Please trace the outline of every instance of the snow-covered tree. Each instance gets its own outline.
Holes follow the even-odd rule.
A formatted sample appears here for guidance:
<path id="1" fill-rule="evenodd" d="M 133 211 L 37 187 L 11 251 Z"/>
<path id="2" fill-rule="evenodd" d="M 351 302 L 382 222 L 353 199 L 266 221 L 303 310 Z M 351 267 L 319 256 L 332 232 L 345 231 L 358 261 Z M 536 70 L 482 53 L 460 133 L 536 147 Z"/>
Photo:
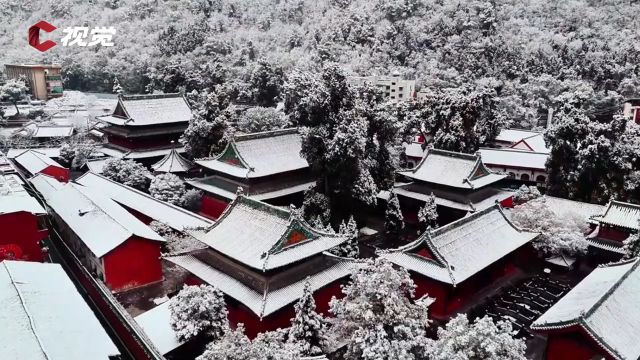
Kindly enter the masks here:
<path id="1" fill-rule="evenodd" d="M 209 343 L 204 353 L 195 360 L 298 360 L 301 358 L 300 347 L 295 343 L 284 341 L 285 331 L 276 331 L 259 334 L 252 342 L 244 333 L 244 324 L 239 324 L 235 330 L 227 331 L 220 340 Z"/>
<path id="2" fill-rule="evenodd" d="M 5 100 L 11 102 L 14 106 L 18 114 L 20 113 L 18 108 L 17 103 L 22 100 L 26 97 L 27 87 L 24 82 L 20 80 L 10 79 L 4 85 L 0 86 L 0 100 Z"/>
<path id="3" fill-rule="evenodd" d="M 148 171 L 144 166 L 132 160 L 116 159 L 108 159 L 104 165 L 102 175 L 110 179 L 135 188 L 143 190 L 146 188 L 148 179 L 147 180 Z"/>
<path id="4" fill-rule="evenodd" d="M 523 184 L 516 192 L 513 196 L 513 200 L 517 203 L 521 203 L 538 198 L 542 195 L 536 186 L 527 186 Z"/>
<path id="5" fill-rule="evenodd" d="M 437 206 L 434 194 L 432 192 L 426 201 L 425 200 L 425 205 L 419 209 L 418 216 L 419 223 L 425 228 L 437 227 L 437 218 L 438 220 Z"/>
<path id="6" fill-rule="evenodd" d="M 415 285 L 406 269 L 395 269 L 391 263 L 382 258 L 368 260 L 352 274 L 351 280 L 342 290 L 345 296 L 341 299 L 331 299 L 330 310 L 334 316 L 334 332 L 338 338 L 348 340 L 345 359 L 385 360 L 400 359 L 405 360 L 422 359 L 429 343 L 425 333 L 429 324 L 426 302 L 414 300 Z"/>
<path id="7" fill-rule="evenodd" d="M 223 149 L 226 143 L 228 123 L 232 116 L 231 112 L 226 110 L 229 103 L 227 98 L 222 94 L 214 92 L 204 92 L 200 94 L 196 93 L 193 97 L 193 115 L 188 127 L 181 137 L 180 142 L 185 145 L 185 149 L 192 157 L 197 158 L 209 156 L 217 153 Z"/>
<path id="8" fill-rule="evenodd" d="M 238 130 L 247 133 L 270 131 L 286 128 L 289 124 L 284 113 L 273 108 L 263 107 L 248 108 L 239 118 L 237 125 Z"/>
<path id="9" fill-rule="evenodd" d="M 114 77 L 114 82 L 112 90 L 113 93 L 119 95 L 123 94 L 124 91 L 117 77 L 115 79 Z"/>
<path id="10" fill-rule="evenodd" d="M 152 179 L 149 188 L 149 193 L 155 198 L 159 200 L 168 202 L 175 205 L 181 205 L 185 191 L 185 186 L 183 181 L 177 175 L 170 173 L 164 173 L 156 176 Z"/>
<path id="11" fill-rule="evenodd" d="M 200 211 L 202 200 L 203 194 L 201 190 L 195 189 L 190 189 L 185 192 L 180 201 L 181 206 L 188 210 L 195 212 Z"/>
<path id="12" fill-rule="evenodd" d="M 351 216 L 346 224 L 343 220 L 339 227 L 338 234 L 348 236 L 348 240 L 346 242 L 335 248 L 330 250 L 330 252 L 338 256 L 354 258 L 359 255 L 358 236 L 358 229 L 357 224 L 353 216 Z"/>
<path id="13" fill-rule="evenodd" d="M 167 254 L 174 255 L 187 253 L 192 251 L 206 248 L 208 246 L 186 233 L 179 232 L 170 228 L 169 226 L 161 222 L 153 221 L 148 226 L 166 240 L 163 244 L 162 249 L 163 254 Z"/>
<path id="14" fill-rule="evenodd" d="M 636 232 L 635 234 L 631 234 L 628 238 L 624 240 L 624 245 L 623 247 L 625 251 L 625 259 L 629 259 L 637 257 L 640 257 L 640 232 Z M 640 218 L 638 221 L 639 229 L 640 227 Z"/>
<path id="15" fill-rule="evenodd" d="M 59 150 L 59 154 L 60 158 L 64 160 L 69 166 L 73 160 L 75 156 L 75 150 L 71 145 L 69 142 L 65 142 L 60 145 Z"/>
<path id="16" fill-rule="evenodd" d="M 496 323 L 488 316 L 477 319 L 471 324 L 465 314 L 459 314 L 448 322 L 444 328 L 438 328 L 437 339 L 433 342 L 429 349 L 427 358 L 431 360 L 478 360 L 482 359 L 503 360 L 525 360 L 526 345 L 524 339 L 514 338 L 514 332 L 509 321 L 503 321 Z"/>
<path id="17" fill-rule="evenodd" d="M 315 225 L 318 220 L 321 223 L 323 227 L 330 223 L 330 201 L 328 197 L 320 192 L 317 191 L 313 188 L 304 191 L 303 205 L 301 211 L 303 218 Z"/>
<path id="18" fill-rule="evenodd" d="M 392 188 L 389 192 L 389 197 L 387 201 L 387 206 L 385 212 L 385 228 L 388 233 L 398 234 L 404 227 L 404 219 L 401 210 L 399 201 L 397 196 Z"/>
<path id="19" fill-rule="evenodd" d="M 223 335 L 229 331 L 229 325 L 227 317 L 228 313 L 223 294 L 219 289 L 209 285 L 200 285 L 198 286 L 186 286 L 172 299 L 169 308 L 171 314 L 170 323 L 172 327 L 181 341 L 185 341 L 200 335 L 205 336 L 214 340 L 220 339 Z"/>
<path id="20" fill-rule="evenodd" d="M 279 66 L 275 66 L 264 59 L 260 59 L 256 64 L 250 76 L 249 83 L 253 93 L 253 101 L 260 106 L 269 107 L 275 106 L 277 104 L 284 81 L 283 70 Z"/>
<path id="21" fill-rule="evenodd" d="M 303 295 L 295 305 L 295 316 L 292 320 L 292 324 L 288 331 L 288 341 L 296 343 L 300 346 L 302 355 L 307 356 L 313 356 L 322 354 L 327 344 L 327 323 L 323 316 L 317 313 L 312 291 L 310 289 L 310 282 L 306 280 Z"/>
<path id="22" fill-rule="evenodd" d="M 567 212 L 559 214 L 554 213 L 546 204 L 544 198 L 539 198 L 517 206 L 512 211 L 512 221 L 522 229 L 534 232 L 539 232 L 540 234 L 533 242 L 533 246 L 540 252 L 545 255 L 559 255 L 574 256 L 586 252 L 588 245 L 584 234 L 587 228 L 587 224 L 581 216 L 577 214 Z"/>

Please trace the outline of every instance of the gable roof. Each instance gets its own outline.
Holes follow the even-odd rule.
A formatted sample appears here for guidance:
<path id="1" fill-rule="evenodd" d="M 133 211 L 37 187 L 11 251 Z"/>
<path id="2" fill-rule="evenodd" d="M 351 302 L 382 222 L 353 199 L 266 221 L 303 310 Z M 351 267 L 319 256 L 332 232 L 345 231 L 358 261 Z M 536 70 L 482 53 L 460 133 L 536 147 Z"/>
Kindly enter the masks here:
<path id="1" fill-rule="evenodd" d="M 159 351 L 164 355 L 177 348 L 185 342 L 179 340 L 176 332 L 170 324 L 171 314 L 169 306 L 174 299 L 171 299 L 135 317 L 135 321 L 138 323 L 148 337 Z"/>
<path id="2" fill-rule="evenodd" d="M 400 171 L 399 174 L 420 181 L 435 184 L 458 188 L 469 189 L 480 188 L 498 181 L 506 177 L 506 175 L 499 175 L 494 173 L 485 166 L 479 153 L 473 154 L 467 154 L 430 148 L 419 164 L 413 169 L 405 171 Z"/>
<path id="3" fill-rule="evenodd" d="M 194 164 L 190 161 L 182 156 L 173 148 L 168 154 L 155 164 L 151 165 L 152 169 L 156 172 L 167 173 L 176 173 L 187 172 L 194 167 Z"/>
<path id="4" fill-rule="evenodd" d="M 635 231 L 639 231 L 640 211 L 640 205 L 613 200 L 607 204 L 607 207 L 599 221 L 602 224 L 621 227 L 630 230 Z"/>
<path id="5" fill-rule="evenodd" d="M 558 215 L 570 213 L 577 214 L 584 218 L 585 221 L 590 221 L 595 216 L 601 215 L 605 211 L 605 206 L 597 204 L 576 201 L 567 199 L 545 195 L 542 197 L 530 201 L 544 201 L 551 211 Z"/>
<path id="6" fill-rule="evenodd" d="M 186 100 L 182 95 L 175 93 L 173 94 L 135 95 L 123 95 L 119 96 L 117 105 L 113 115 L 109 115 L 96 118 L 114 125 L 127 126 L 143 126 L 184 122 L 188 122 L 192 116 L 191 110 Z M 127 115 L 125 116 L 115 115 L 120 111 Z"/>
<path id="7" fill-rule="evenodd" d="M 208 169 L 214 170 L 238 178 L 255 178 L 302 169 L 307 168 L 309 163 L 301 156 L 302 144 L 301 137 L 296 128 L 242 135 L 234 137 L 220 154 L 213 158 L 196 160 L 196 163 Z"/>
<path id="8" fill-rule="evenodd" d="M 505 148 L 498 149 L 488 148 L 482 148 L 478 151 L 482 157 L 482 161 L 487 165 L 495 165 L 508 167 L 527 168 L 546 171 L 546 162 L 549 156 L 547 153 L 540 153 L 532 151 L 527 151 Z"/>
<path id="9" fill-rule="evenodd" d="M 44 125 L 38 125 L 35 130 L 31 137 L 39 138 L 62 137 L 68 137 L 72 135 L 74 131 L 74 127 L 72 126 L 48 125 L 50 126 Z"/>
<path id="10" fill-rule="evenodd" d="M 521 140 L 512 145 L 511 144 L 511 148 L 518 148 L 518 149 L 531 151 L 549 154 L 550 150 L 545 143 L 544 137 L 542 133 L 537 133 L 539 134 L 532 135 Z"/>
<path id="11" fill-rule="evenodd" d="M 640 330 L 640 313 L 637 308 L 640 297 L 640 259 L 631 260 L 599 267 L 594 270 L 574 288 L 561 299 L 531 325 L 531 329 L 542 330 L 553 330 L 575 326 L 579 326 L 583 329 L 614 358 L 634 360 L 640 358 L 640 344 L 637 340 L 637 335 Z"/>
<path id="12" fill-rule="evenodd" d="M 98 190 L 72 183 L 65 184 L 60 189 L 52 191 L 50 183 L 44 181 L 33 182 L 38 191 L 48 192 L 48 195 L 44 195 L 47 203 L 53 210 L 85 244 L 97 257 L 102 257 L 123 243 L 132 236 L 138 236 L 149 240 L 164 241 L 163 238 L 115 202 L 104 195 Z"/>
<path id="13" fill-rule="evenodd" d="M 0 175 L 0 214 L 4 214 L 20 212 L 26 212 L 34 214 L 47 214 L 44 209 L 36 199 L 29 195 L 24 188 L 22 180 L 18 176 L 17 174 L 8 174 L 6 175 Z"/>
<path id="14" fill-rule="evenodd" d="M 390 251 L 380 253 L 381 256 L 402 267 L 438 281 L 454 285 L 464 281 L 500 259 L 534 239 L 539 234 L 520 230 L 507 219 L 500 206 L 497 204 L 492 207 L 475 213 L 433 231 L 427 231 L 415 241 L 403 247 Z M 417 254 L 420 250 L 425 248 L 433 255 L 433 259 Z"/>
<path id="15" fill-rule="evenodd" d="M 540 134 L 540 132 L 530 130 L 520 129 L 502 129 L 494 141 L 500 142 L 504 142 L 513 144 L 518 142 L 525 138 L 530 137 L 537 134 Z"/>
<path id="16" fill-rule="evenodd" d="M 36 151 L 50 158 L 60 158 L 60 147 L 55 148 L 44 148 L 24 149 L 12 148 L 7 150 L 6 157 L 10 159 L 13 159 L 27 151 L 32 150 Z"/>
<path id="17" fill-rule="evenodd" d="M 36 189 L 44 199 L 47 199 L 58 190 L 62 189 L 64 186 L 64 184 L 53 177 L 45 174 L 37 174 L 28 180 Z"/>
<path id="18" fill-rule="evenodd" d="M 12 261 L 6 260 L 0 263 L 0 321 L 0 344 L 3 359 L 45 360 L 108 360 L 109 356 L 120 354 L 118 350 L 61 266 L 57 264 Z"/>
<path id="19" fill-rule="evenodd" d="M 119 183 L 100 175 L 88 172 L 75 180 L 79 184 L 99 192 L 116 202 L 141 213 L 165 224 L 172 228 L 180 231 L 190 228 L 209 228 L 214 222 L 204 217 L 172 204 L 154 198 L 148 194 L 128 186 Z"/>
<path id="20" fill-rule="evenodd" d="M 13 158 L 17 163 L 32 174 L 36 174 L 50 166 L 56 166 L 54 167 L 64 168 L 64 167 L 46 155 L 40 152 L 33 150 L 28 150 Z"/>
<path id="21" fill-rule="evenodd" d="M 322 232 L 313 228 L 299 217 L 296 211 L 292 212 L 249 198 L 240 194 L 227 208 L 211 229 L 206 232 L 192 232 L 193 236 L 213 249 L 247 266 L 260 271 L 270 270 L 293 263 L 337 246 L 348 240 L 347 236 Z M 303 237 L 295 244 L 287 246 L 287 242 L 293 234 Z"/>

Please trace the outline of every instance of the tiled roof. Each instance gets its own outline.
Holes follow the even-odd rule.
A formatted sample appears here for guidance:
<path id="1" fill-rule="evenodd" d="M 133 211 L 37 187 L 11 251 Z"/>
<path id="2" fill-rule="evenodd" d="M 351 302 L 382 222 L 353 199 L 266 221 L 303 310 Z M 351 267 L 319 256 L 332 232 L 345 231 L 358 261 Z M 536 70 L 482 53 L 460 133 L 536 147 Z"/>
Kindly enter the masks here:
<path id="1" fill-rule="evenodd" d="M 196 178 L 187 180 L 186 183 L 196 188 L 215 195 L 231 200 L 236 199 L 236 190 L 238 186 L 242 186 L 245 194 L 253 199 L 263 201 L 296 193 L 302 192 L 314 186 L 316 182 L 308 177 L 300 176 L 290 179 L 274 179 L 271 181 L 264 181 L 259 183 L 255 183 L 251 186 L 247 188 L 244 184 L 227 179 L 218 175 L 214 175 L 203 178 Z"/>
<path id="2" fill-rule="evenodd" d="M 576 201 L 546 195 L 538 199 L 532 200 L 533 201 L 544 201 L 551 211 L 558 215 L 574 213 L 582 217 L 588 222 L 592 217 L 603 214 L 605 206 L 597 204 L 594 204 Z"/>
<path id="3" fill-rule="evenodd" d="M 34 214 L 47 214 L 44 209 L 36 199 L 32 197 L 25 191 L 22 180 L 15 174 L 9 174 L 5 175 L 0 175 L 0 214 L 5 214 L 19 212 L 26 212 Z"/>
<path id="4" fill-rule="evenodd" d="M 608 205 L 603 215 L 600 219 L 600 223 L 624 228 L 637 231 L 639 230 L 640 212 L 640 205 L 622 202 L 620 201 L 611 201 Z"/>
<path id="5" fill-rule="evenodd" d="M 196 160 L 196 163 L 206 168 L 238 178 L 255 178 L 292 171 L 307 168 L 308 164 L 301 154 L 302 145 L 301 138 L 296 129 L 287 129 L 267 132 L 236 136 L 216 158 Z"/>
<path id="6" fill-rule="evenodd" d="M 431 189 L 414 183 L 396 185 L 394 189 L 397 195 L 406 197 L 421 201 L 427 201 L 433 192 L 435 199 L 437 205 L 450 208 L 471 212 L 479 211 L 494 206 L 496 202 L 500 202 L 512 196 L 514 192 L 491 187 L 486 187 L 469 196 L 465 196 L 454 191 L 449 192 L 438 189 Z"/>
<path id="7" fill-rule="evenodd" d="M 50 158 L 56 158 L 60 157 L 60 148 L 59 147 L 55 148 L 40 148 L 26 149 L 22 149 L 12 148 L 7 151 L 6 158 L 13 159 L 20 155 L 29 150 L 33 150 L 45 155 Z"/>
<path id="8" fill-rule="evenodd" d="M 290 304 L 295 302 L 302 296 L 306 279 L 300 280 L 286 286 L 271 291 L 267 288 L 264 292 L 258 292 L 223 272 L 214 268 L 191 255 L 182 255 L 165 258 L 169 261 L 179 265 L 207 283 L 217 287 L 228 296 L 247 306 L 252 312 L 261 317 L 267 316 Z M 338 280 L 349 276 L 352 270 L 358 263 L 344 259 L 337 259 L 333 265 L 308 277 L 311 290 L 315 291 Z"/>
<path id="9" fill-rule="evenodd" d="M 498 181 L 506 177 L 506 175 L 499 175 L 494 173 L 484 165 L 479 154 L 467 154 L 434 149 L 429 149 L 426 155 L 414 169 L 399 172 L 400 174 L 412 179 L 424 182 L 457 188 L 468 189 L 480 188 Z"/>
<path id="10" fill-rule="evenodd" d="M 637 339 L 637 335 L 640 331 L 640 311 L 638 311 L 638 299 L 640 299 L 640 270 L 638 270 L 639 260 L 636 259 L 596 268 L 580 283 L 531 325 L 532 329 L 543 330 L 551 330 L 573 326 L 580 326 L 615 359 L 634 360 L 640 358 L 640 343 Z"/>
<path id="11" fill-rule="evenodd" d="M 111 147 L 107 146 L 103 146 L 96 149 L 96 151 L 100 152 L 106 155 L 117 158 L 130 159 L 143 159 L 162 156 L 165 156 L 171 152 L 174 148 L 168 148 L 156 149 L 133 151 L 125 151 Z M 174 150 L 180 153 L 185 152 L 184 147 L 179 147 Z"/>
<path id="12" fill-rule="evenodd" d="M 42 137 L 46 138 L 53 137 L 68 137 L 72 135 L 74 130 L 74 126 L 41 126 L 37 126 L 35 131 L 32 135 L 32 137 L 38 138 Z"/>
<path id="13" fill-rule="evenodd" d="M 134 235 L 143 238 L 156 241 L 164 241 L 164 239 L 119 205 L 104 195 L 98 190 L 72 183 L 66 184 L 56 191 L 52 191 L 51 185 L 44 181 L 32 182 L 37 190 L 42 193 L 51 209 L 57 214 L 97 257 L 101 257 L 113 250 Z"/>
<path id="14" fill-rule="evenodd" d="M 188 122 L 192 116 L 191 110 L 185 99 L 179 94 L 163 94 L 161 95 L 124 95 L 119 97 L 118 106 L 122 107 L 126 113 L 128 117 L 123 117 L 111 115 L 103 116 L 97 118 L 103 121 L 116 125 L 127 126 L 141 126 L 184 122 Z"/>
<path id="15" fill-rule="evenodd" d="M 29 262 L 5 261 L 0 263 L 0 344 L 2 359 L 41 360 L 108 360 L 110 356 L 119 355 L 118 350 L 76 288 L 60 265 Z"/>
<path id="16" fill-rule="evenodd" d="M 164 355 L 175 349 L 184 343 L 178 340 L 177 334 L 170 324 L 171 313 L 169 307 L 172 301 L 171 299 L 154 308 L 135 317 L 135 321 L 140 325 L 148 337 L 159 351 Z"/>
<path id="17" fill-rule="evenodd" d="M 494 141 L 512 143 L 516 143 L 523 139 L 540 133 L 535 131 L 518 129 L 502 129 Z"/>
<path id="18" fill-rule="evenodd" d="M 206 232 L 192 232 L 193 236 L 218 252 L 257 270 L 264 271 L 281 267 L 323 252 L 345 242 L 348 238 L 342 235 L 325 233 L 314 229 L 304 221 L 296 214 L 241 195 L 237 197 L 227 208 L 211 229 Z M 294 232 L 305 235 L 303 240 L 286 247 L 287 239 Z"/>
<path id="19" fill-rule="evenodd" d="M 90 188 L 110 198 L 118 203 L 141 213 L 165 224 L 172 228 L 181 231 L 187 228 L 207 228 L 213 225 L 213 221 L 182 208 L 154 198 L 150 195 L 130 187 L 111 180 L 100 175 L 89 172 L 76 179 L 77 183 Z"/>
<path id="20" fill-rule="evenodd" d="M 538 134 L 532 135 L 528 137 L 524 138 L 515 144 L 510 147 L 514 148 L 518 148 L 523 150 L 527 150 L 535 152 L 545 153 L 549 154 L 550 150 L 546 145 L 543 134 L 539 133 Z"/>
<path id="21" fill-rule="evenodd" d="M 496 165 L 508 167 L 526 168 L 546 171 L 545 164 L 549 156 L 547 153 L 543 153 L 501 148 L 503 149 L 482 148 L 478 151 L 482 157 L 483 162 L 488 165 Z"/>
<path id="22" fill-rule="evenodd" d="M 64 167 L 44 154 L 39 152 L 35 150 L 28 150 L 14 158 L 17 163 L 32 174 L 36 174 L 50 166 L 56 166 L 54 167 L 64 168 Z"/>
<path id="23" fill-rule="evenodd" d="M 187 172 L 194 167 L 193 163 L 179 154 L 175 149 L 171 149 L 171 151 L 163 158 L 155 164 L 151 165 L 152 169 L 156 172 L 165 173 L 182 173 Z"/>
<path id="24" fill-rule="evenodd" d="M 465 280 L 534 239 L 539 234 L 523 231 L 515 227 L 505 216 L 500 206 L 496 204 L 492 207 L 470 215 L 433 231 L 427 231 L 414 242 L 398 249 L 387 252 L 382 252 L 380 256 L 388 259 L 392 262 L 407 269 L 439 281 L 455 285 Z M 434 259 L 429 259 L 418 254 L 419 249 L 425 247 L 434 255 Z"/>

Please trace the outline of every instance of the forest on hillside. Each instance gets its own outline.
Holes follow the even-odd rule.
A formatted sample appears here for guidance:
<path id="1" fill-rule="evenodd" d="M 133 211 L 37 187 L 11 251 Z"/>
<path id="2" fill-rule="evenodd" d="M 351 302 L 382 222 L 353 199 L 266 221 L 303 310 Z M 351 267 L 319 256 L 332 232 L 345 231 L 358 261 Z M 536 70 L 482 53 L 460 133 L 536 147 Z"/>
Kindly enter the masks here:
<path id="1" fill-rule="evenodd" d="M 543 125 L 547 109 L 556 107 L 557 97 L 569 91 L 606 98 L 604 111 L 621 98 L 639 95 L 640 46 L 637 16 L 640 11 L 640 3 L 614 0 L 528 1 L 452 0 L 94 0 L 0 0 L 0 59 L 2 63 L 46 61 L 63 63 L 67 89 L 111 91 L 115 78 L 128 93 L 187 91 L 208 89 L 223 86 L 235 101 L 255 99 L 256 82 L 265 81 L 259 72 L 267 70 L 271 76 L 285 78 L 294 70 L 318 72 L 328 63 L 336 63 L 348 73 L 362 75 L 385 75 L 396 71 L 408 78 L 417 79 L 421 90 L 437 92 L 447 88 L 466 89 L 489 87 L 496 91 L 498 105 L 508 116 L 512 126 L 529 127 Z M 70 26 L 114 26 L 117 30 L 114 47 L 58 47 L 41 54 L 26 45 L 25 35 L 29 25 L 44 18 L 59 28 Z"/>

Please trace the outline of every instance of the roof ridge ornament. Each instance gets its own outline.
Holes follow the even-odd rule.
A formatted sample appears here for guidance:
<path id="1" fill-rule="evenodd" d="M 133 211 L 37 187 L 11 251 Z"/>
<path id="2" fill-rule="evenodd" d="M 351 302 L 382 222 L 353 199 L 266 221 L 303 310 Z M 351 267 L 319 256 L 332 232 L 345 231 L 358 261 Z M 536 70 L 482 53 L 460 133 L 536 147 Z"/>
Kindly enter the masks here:
<path id="1" fill-rule="evenodd" d="M 244 191 L 242 186 L 238 186 L 236 190 L 236 195 L 237 197 L 244 196 Z"/>

